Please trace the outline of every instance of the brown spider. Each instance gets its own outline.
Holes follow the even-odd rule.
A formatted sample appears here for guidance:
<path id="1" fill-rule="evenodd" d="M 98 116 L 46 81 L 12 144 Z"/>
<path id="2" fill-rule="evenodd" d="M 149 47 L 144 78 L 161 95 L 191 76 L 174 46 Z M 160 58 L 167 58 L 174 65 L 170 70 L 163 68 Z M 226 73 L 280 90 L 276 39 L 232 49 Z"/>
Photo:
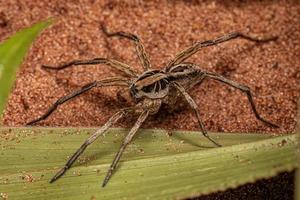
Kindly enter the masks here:
<path id="1" fill-rule="evenodd" d="M 198 121 L 202 134 L 213 143 L 218 146 L 222 146 L 209 137 L 201 120 L 199 110 L 196 104 L 187 91 L 196 85 L 201 83 L 206 78 L 210 78 L 221 82 L 240 90 L 246 94 L 256 118 L 270 126 L 274 127 L 278 126 L 266 120 L 259 115 L 256 109 L 249 87 L 240 84 L 225 78 L 217 74 L 200 70 L 196 64 L 183 62 L 188 58 L 197 52 L 202 48 L 218 44 L 232 39 L 241 38 L 257 42 L 266 42 L 276 40 L 278 37 L 272 37 L 261 39 L 248 36 L 238 32 L 233 32 L 213 40 L 209 40 L 202 42 L 196 42 L 190 47 L 177 54 L 162 70 L 155 70 L 151 69 L 151 65 L 140 39 L 136 35 L 125 32 L 117 32 L 109 33 L 103 25 L 102 28 L 103 32 L 109 37 L 119 36 L 132 40 L 135 44 L 137 53 L 145 72 L 139 75 L 129 66 L 116 60 L 104 58 L 97 58 L 90 60 L 77 60 L 55 67 L 44 65 L 42 67 L 53 70 L 61 70 L 76 65 L 86 65 L 105 64 L 124 73 L 125 77 L 111 77 L 90 83 L 75 91 L 74 92 L 59 99 L 52 105 L 44 115 L 26 124 L 31 125 L 47 118 L 58 106 L 75 97 L 95 87 L 114 86 L 119 86 L 126 87 L 130 92 L 131 96 L 136 102 L 135 106 L 122 109 L 116 113 L 98 130 L 88 138 L 67 162 L 63 168 L 50 180 L 50 183 L 54 182 L 66 172 L 72 165 L 77 158 L 82 154 L 84 150 L 115 123 L 122 118 L 131 114 L 139 116 L 134 125 L 125 138 L 109 169 L 102 185 L 103 187 L 107 184 L 121 157 L 127 145 L 131 142 L 137 131 L 148 116 L 156 114 L 163 103 L 169 106 L 174 106 L 179 97 L 182 95 L 194 111 Z"/>

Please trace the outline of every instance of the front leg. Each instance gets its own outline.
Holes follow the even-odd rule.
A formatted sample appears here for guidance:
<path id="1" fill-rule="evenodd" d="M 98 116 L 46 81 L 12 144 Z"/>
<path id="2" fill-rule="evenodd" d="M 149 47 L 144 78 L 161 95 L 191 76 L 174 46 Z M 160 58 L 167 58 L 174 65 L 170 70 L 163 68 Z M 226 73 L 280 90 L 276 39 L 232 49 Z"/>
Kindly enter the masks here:
<path id="1" fill-rule="evenodd" d="M 134 136 L 137 132 L 140 127 L 144 121 L 145 121 L 149 114 L 149 112 L 147 109 L 145 112 L 144 110 L 128 134 L 125 138 L 121 146 L 112 163 L 109 169 L 102 185 L 102 187 L 105 187 L 112 175 L 112 174 L 116 167 L 124 151 L 127 146 L 132 140 Z"/>
<path id="2" fill-rule="evenodd" d="M 128 109 L 123 109 L 115 114 L 98 130 L 87 139 L 86 140 L 80 147 L 69 159 L 63 168 L 57 172 L 55 176 L 50 180 L 50 184 L 51 183 L 55 181 L 61 177 L 72 165 L 77 159 L 84 151 L 88 146 L 94 142 L 97 138 L 105 133 L 108 129 L 111 126 L 133 109 L 129 108 L 126 108 Z"/>

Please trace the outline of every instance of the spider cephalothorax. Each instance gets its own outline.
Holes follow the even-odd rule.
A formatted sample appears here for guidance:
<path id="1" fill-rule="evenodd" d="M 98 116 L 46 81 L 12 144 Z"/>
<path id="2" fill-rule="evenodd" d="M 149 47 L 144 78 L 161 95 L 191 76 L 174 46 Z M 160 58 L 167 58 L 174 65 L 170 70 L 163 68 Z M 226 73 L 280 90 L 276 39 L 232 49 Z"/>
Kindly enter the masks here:
<path id="1" fill-rule="evenodd" d="M 266 120 L 259 115 L 256 109 L 249 87 L 240 84 L 225 78 L 215 73 L 200 70 L 196 64 L 183 62 L 188 58 L 204 47 L 215 45 L 232 39 L 241 38 L 256 42 L 266 42 L 277 39 L 277 37 L 273 37 L 261 39 L 244 35 L 238 32 L 234 32 L 215 39 L 202 42 L 196 42 L 190 47 L 177 54 L 162 70 L 155 70 L 151 69 L 151 65 L 140 39 L 135 35 L 125 32 L 118 32 L 110 33 L 102 26 L 103 32 L 109 37 L 117 36 L 126 38 L 132 40 L 135 44 L 137 53 L 143 67 L 144 71 L 140 76 L 129 66 L 116 60 L 104 58 L 97 58 L 90 60 L 77 60 L 55 67 L 43 65 L 44 68 L 54 70 L 61 70 L 68 67 L 76 65 L 86 65 L 105 64 L 122 72 L 125 76 L 111 77 L 93 82 L 86 85 L 70 94 L 59 99 L 52 105 L 44 115 L 26 124 L 31 125 L 47 118 L 58 106 L 71 99 L 95 87 L 114 86 L 124 87 L 128 89 L 132 97 L 137 102 L 135 106 L 122 109 L 113 115 L 102 127 L 89 137 L 71 157 L 65 165 L 49 182 L 53 182 L 63 175 L 67 170 L 91 143 L 92 143 L 110 127 L 120 119 L 133 114 L 138 116 L 137 121 L 127 135 L 124 140 L 109 169 L 102 186 L 106 185 L 117 165 L 126 147 L 132 140 L 137 131 L 149 115 L 157 114 L 162 104 L 166 104 L 171 107 L 174 106 L 177 100 L 181 96 L 186 100 L 195 113 L 201 131 L 204 136 L 217 146 L 221 146 L 208 136 L 207 132 L 200 118 L 200 113 L 196 104 L 187 91 L 196 85 L 200 85 L 205 78 L 213 79 L 221 82 L 240 90 L 246 94 L 256 118 L 270 126 L 274 127 L 278 126 Z"/>
<path id="2" fill-rule="evenodd" d="M 163 98 L 168 94 L 169 90 L 169 81 L 167 75 L 162 71 L 156 70 L 152 70 L 146 72 L 140 76 L 134 81 L 130 87 L 130 91 L 133 98 L 136 99 L 146 98 L 155 99 L 159 99 Z"/>

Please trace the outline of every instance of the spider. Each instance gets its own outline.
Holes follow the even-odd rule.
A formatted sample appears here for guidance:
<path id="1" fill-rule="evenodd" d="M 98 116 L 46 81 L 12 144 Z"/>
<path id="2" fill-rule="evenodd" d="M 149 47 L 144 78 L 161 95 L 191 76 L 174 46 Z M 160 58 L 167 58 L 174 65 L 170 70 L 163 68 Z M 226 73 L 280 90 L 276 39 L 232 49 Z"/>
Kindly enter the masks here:
<path id="1" fill-rule="evenodd" d="M 240 38 L 256 42 L 266 42 L 276 40 L 277 37 L 260 38 L 249 36 L 239 32 L 233 32 L 214 39 L 196 43 L 177 54 L 162 70 L 155 70 L 151 68 L 151 65 L 142 43 L 138 36 L 128 32 L 110 32 L 101 24 L 102 30 L 107 37 L 113 37 L 117 36 L 129 39 L 134 42 L 137 54 L 144 71 L 142 74 L 138 74 L 128 65 L 112 59 L 104 58 L 95 58 L 91 60 L 77 60 L 57 66 L 42 65 L 43 68 L 51 70 L 62 70 L 69 67 L 79 65 L 87 65 L 104 64 L 113 68 L 124 74 L 124 76 L 110 77 L 87 84 L 81 88 L 59 99 L 40 117 L 26 124 L 31 125 L 47 118 L 50 114 L 56 110 L 58 106 L 77 96 L 82 94 L 96 87 L 115 86 L 125 87 L 129 91 L 131 96 L 135 102 L 135 106 L 123 108 L 110 117 L 108 121 L 99 129 L 89 137 L 85 141 L 80 147 L 69 159 L 65 165 L 50 181 L 50 183 L 54 182 L 66 172 L 89 145 L 93 143 L 98 137 L 102 135 L 115 123 L 122 118 L 129 116 L 137 116 L 137 120 L 123 141 L 109 169 L 103 182 L 102 187 L 106 185 L 111 177 L 127 145 L 132 141 L 138 130 L 149 115 L 154 115 L 159 111 L 162 103 L 172 108 L 180 97 L 185 99 L 194 112 L 198 122 L 202 134 L 215 145 L 219 147 L 221 145 L 211 138 L 208 134 L 200 117 L 200 113 L 197 105 L 187 91 L 197 85 L 200 85 L 204 79 L 213 79 L 221 82 L 239 90 L 246 94 L 254 114 L 257 119 L 272 127 L 278 127 L 277 125 L 268 121 L 260 116 L 254 103 L 251 92 L 249 87 L 235 82 L 214 73 L 201 70 L 196 64 L 184 61 L 203 48 L 219 44 L 233 39 Z"/>

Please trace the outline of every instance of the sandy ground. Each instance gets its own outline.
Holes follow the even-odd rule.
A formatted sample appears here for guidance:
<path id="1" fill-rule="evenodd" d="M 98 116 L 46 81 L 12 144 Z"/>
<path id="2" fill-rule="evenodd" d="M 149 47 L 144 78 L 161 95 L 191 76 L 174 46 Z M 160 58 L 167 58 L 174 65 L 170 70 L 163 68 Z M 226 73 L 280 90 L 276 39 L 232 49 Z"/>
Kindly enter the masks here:
<path id="1" fill-rule="evenodd" d="M 4 39 L 19 29 L 49 17 L 56 17 L 55 24 L 43 32 L 30 51 L 19 72 L 15 86 L 4 115 L 4 125 L 19 126 L 41 115 L 58 98 L 93 80 L 97 80 L 118 73 L 105 66 L 76 67 L 58 72 L 51 72 L 41 69 L 41 64 L 50 64 L 55 65 L 77 59 L 88 59 L 96 57 L 105 57 L 114 58 L 124 62 L 141 72 L 142 69 L 135 53 L 132 43 L 123 39 L 107 39 L 99 27 L 102 21 L 111 31 L 124 30 L 140 35 L 154 68 L 160 69 L 179 51 L 199 40 L 211 39 L 235 30 L 260 36 L 278 35 L 280 40 L 261 45 L 240 39 L 202 50 L 188 60 L 198 63 L 202 69 L 217 72 L 231 79 L 249 86 L 253 92 L 258 109 L 262 116 L 279 125 L 280 129 L 274 130 L 257 121 L 251 111 L 245 95 L 233 89 L 213 81 L 208 81 L 190 92 L 201 109 L 201 116 L 208 130 L 230 132 L 273 132 L 287 133 L 294 132 L 296 123 L 296 104 L 299 93 L 297 82 L 300 76 L 300 5 L 296 1 L 260 2 L 252 1 L 240 3 L 235 1 L 149 1 L 145 2 L 139 1 L 24 1 L 2 1 L 0 11 L 0 40 Z M 119 103 L 116 96 L 117 88 L 104 88 L 91 91 L 63 105 L 48 119 L 40 124 L 50 126 L 100 126 L 115 112 L 127 103 Z M 145 127 L 197 130 L 197 122 L 190 109 L 184 106 L 173 113 L 161 112 L 146 122 Z M 128 120 L 116 126 L 127 126 Z"/>
<path id="2" fill-rule="evenodd" d="M 195 1 L 176 0 L 150 1 L 128 0 L 124 1 L 94 0 L 53 0 L 49 1 L 17 0 L 0 0 L 0 42 L 18 30 L 50 17 L 55 17 L 56 21 L 53 25 L 42 33 L 31 49 L 18 74 L 15 86 L 9 100 L 4 116 L 4 124 L 10 126 L 21 126 L 44 113 L 51 104 L 60 97 L 91 81 L 118 74 L 105 66 L 88 66 L 76 67 L 57 72 L 52 72 L 41 69 L 41 64 L 55 65 L 77 59 L 90 59 L 96 57 L 107 57 L 117 59 L 130 65 L 140 73 L 142 69 L 135 53 L 132 43 L 124 39 L 108 38 L 101 32 L 100 24 L 104 23 L 110 31 L 127 31 L 138 35 L 142 40 L 154 68 L 161 69 L 178 52 L 189 46 L 196 41 L 211 39 L 236 30 L 248 34 L 263 36 L 278 35 L 279 40 L 265 44 L 258 44 L 240 39 L 204 49 L 199 52 L 188 60 L 199 64 L 201 69 L 216 72 L 235 81 L 249 86 L 253 92 L 259 113 L 267 119 L 279 125 L 280 129 L 272 129 L 256 120 L 244 94 L 214 81 L 205 81 L 203 85 L 189 92 L 199 106 L 204 123 L 209 131 L 234 132 L 262 132 L 271 134 L 295 132 L 296 122 L 296 106 L 300 93 L 299 83 L 300 75 L 300 1 L 223 1 L 219 0 Z M 119 102 L 116 93 L 124 90 L 117 88 L 99 88 L 91 91 L 63 105 L 46 120 L 38 124 L 44 126 L 100 126 L 114 113 L 123 107 L 132 104 L 129 95 L 123 94 L 127 102 Z M 145 123 L 143 127 L 175 129 L 198 130 L 197 121 L 188 107 L 184 104 L 171 114 L 165 110 L 152 117 Z M 116 125 L 128 127 L 134 122 L 131 118 Z"/>

